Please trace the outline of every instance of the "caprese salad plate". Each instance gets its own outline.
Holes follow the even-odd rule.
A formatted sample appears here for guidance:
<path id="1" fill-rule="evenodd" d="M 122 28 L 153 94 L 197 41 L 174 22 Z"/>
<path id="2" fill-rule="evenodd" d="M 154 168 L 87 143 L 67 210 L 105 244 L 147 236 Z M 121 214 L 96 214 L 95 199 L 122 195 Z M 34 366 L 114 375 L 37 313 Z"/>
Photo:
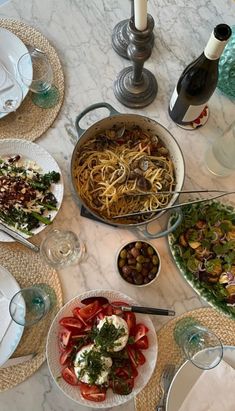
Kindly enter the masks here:
<path id="1" fill-rule="evenodd" d="M 121 311 L 120 305 L 138 305 L 138 303 L 122 293 L 111 290 L 91 290 L 72 299 L 59 311 L 50 328 L 48 335 L 46 351 L 49 369 L 55 382 L 62 392 L 71 399 L 82 405 L 94 408 L 105 408 L 117 406 L 130 400 L 142 390 L 149 380 L 155 368 L 158 350 L 156 333 L 152 322 L 148 315 Z"/>

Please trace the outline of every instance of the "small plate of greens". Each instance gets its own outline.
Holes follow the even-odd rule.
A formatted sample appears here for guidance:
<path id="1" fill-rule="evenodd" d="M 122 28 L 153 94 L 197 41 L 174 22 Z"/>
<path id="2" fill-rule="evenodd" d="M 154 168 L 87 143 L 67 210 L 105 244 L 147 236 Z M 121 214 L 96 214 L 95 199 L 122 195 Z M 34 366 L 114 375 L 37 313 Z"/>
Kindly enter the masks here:
<path id="1" fill-rule="evenodd" d="M 183 220 L 176 230 L 168 236 L 169 246 L 177 266 L 185 279 L 202 298 L 215 308 L 235 319 L 235 209 L 231 206 L 214 201 L 203 203 L 186 206 L 182 208 L 183 216 Z M 168 225 L 172 225 L 177 217 L 173 214 Z"/>
<path id="2" fill-rule="evenodd" d="M 49 153 L 43 148 L 37 144 L 25 140 L 13 139 L 0 140 L 0 220 L 11 228 L 17 231 L 26 238 L 33 236 L 43 230 L 47 225 L 51 224 L 59 210 L 62 203 L 64 190 L 61 171 L 57 163 Z M 14 240 L 6 234 L 0 231 L 0 241 L 8 242 Z"/>

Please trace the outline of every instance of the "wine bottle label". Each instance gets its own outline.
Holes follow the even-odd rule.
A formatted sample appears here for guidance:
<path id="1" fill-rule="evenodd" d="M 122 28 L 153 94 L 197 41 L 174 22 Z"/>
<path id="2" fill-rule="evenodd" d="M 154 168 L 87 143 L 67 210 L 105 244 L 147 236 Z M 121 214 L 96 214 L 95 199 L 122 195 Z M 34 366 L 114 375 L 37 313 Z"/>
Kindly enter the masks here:
<path id="1" fill-rule="evenodd" d="M 205 103 L 201 105 L 189 105 L 187 109 L 184 114 L 182 119 L 182 122 L 192 122 L 199 117 L 199 116 L 202 112 L 205 106 Z M 172 111 L 175 104 L 177 104 L 178 95 L 177 90 L 177 88 L 175 88 L 170 101 L 169 106 L 170 110 Z"/>
<path id="2" fill-rule="evenodd" d="M 198 118 L 202 112 L 205 106 L 205 102 L 204 104 L 196 106 L 190 105 L 187 110 L 183 118 L 182 117 L 182 122 L 192 122 Z"/>

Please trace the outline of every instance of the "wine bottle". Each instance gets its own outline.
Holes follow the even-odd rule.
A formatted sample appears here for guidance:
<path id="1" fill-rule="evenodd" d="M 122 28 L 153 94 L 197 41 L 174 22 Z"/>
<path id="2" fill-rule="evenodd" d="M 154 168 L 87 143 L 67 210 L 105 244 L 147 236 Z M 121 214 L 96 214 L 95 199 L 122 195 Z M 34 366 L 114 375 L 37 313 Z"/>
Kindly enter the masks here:
<path id="1" fill-rule="evenodd" d="M 169 115 L 173 121 L 180 125 L 186 125 L 190 124 L 198 118 L 203 111 L 209 99 L 213 93 L 216 87 L 218 79 L 218 67 L 219 59 L 232 33 L 231 28 L 226 24 L 220 24 L 215 27 L 203 52 L 198 58 L 187 66 L 181 75 L 171 98 L 169 106 Z"/>

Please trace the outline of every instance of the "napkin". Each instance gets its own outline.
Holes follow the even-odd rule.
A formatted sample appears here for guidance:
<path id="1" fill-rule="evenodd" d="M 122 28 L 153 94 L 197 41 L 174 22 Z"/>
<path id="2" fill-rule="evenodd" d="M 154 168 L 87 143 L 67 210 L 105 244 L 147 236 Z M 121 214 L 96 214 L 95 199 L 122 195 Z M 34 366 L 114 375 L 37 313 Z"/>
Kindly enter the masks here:
<path id="1" fill-rule="evenodd" d="M 8 328 L 11 321 L 11 317 L 9 313 L 9 300 L 4 297 L 0 296 L 0 345 L 2 341 Z"/>
<path id="2" fill-rule="evenodd" d="M 235 398 L 234 394 L 235 380 L 235 370 L 223 360 L 214 369 L 203 371 L 199 378 L 189 392 L 178 411 L 235 411 Z"/>

